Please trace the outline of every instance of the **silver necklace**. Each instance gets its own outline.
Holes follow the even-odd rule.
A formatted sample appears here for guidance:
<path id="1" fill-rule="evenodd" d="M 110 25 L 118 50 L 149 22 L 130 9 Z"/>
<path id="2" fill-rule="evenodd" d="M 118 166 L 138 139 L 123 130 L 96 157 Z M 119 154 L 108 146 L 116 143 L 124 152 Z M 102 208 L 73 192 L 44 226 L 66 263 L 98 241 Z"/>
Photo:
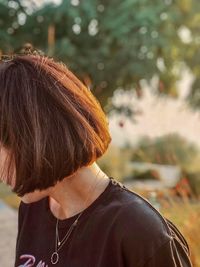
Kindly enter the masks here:
<path id="1" fill-rule="evenodd" d="M 58 253 L 59 251 L 63 246 L 66 242 L 73 230 L 76 226 L 80 217 L 84 211 L 85 209 L 78 215 L 78 216 L 71 226 L 70 227 L 66 234 L 61 241 L 59 238 L 58 228 L 58 224 L 59 220 L 57 217 L 56 227 L 56 231 L 55 246 L 55 251 L 52 253 L 51 258 L 51 263 L 54 265 L 58 263 L 59 259 L 59 255 Z M 96 182 L 94 187 L 92 191 L 91 189 L 91 192 L 95 192 L 94 191 L 98 183 Z M 90 195 L 89 193 L 88 196 L 85 202 L 86 205 L 88 199 Z M 98 175 L 100 171 L 100 169 L 96 176 L 96 180 Z M 84 204 L 85 208 L 87 207 Z M 103 179 L 105 176 L 104 174 Z"/>

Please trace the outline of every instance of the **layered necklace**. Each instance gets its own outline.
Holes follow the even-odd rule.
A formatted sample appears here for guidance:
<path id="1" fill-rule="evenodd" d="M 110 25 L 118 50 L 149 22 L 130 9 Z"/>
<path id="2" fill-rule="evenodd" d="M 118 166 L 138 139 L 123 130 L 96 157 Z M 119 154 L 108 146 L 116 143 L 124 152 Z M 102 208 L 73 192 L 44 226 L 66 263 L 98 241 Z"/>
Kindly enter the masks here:
<path id="1" fill-rule="evenodd" d="M 86 200 L 84 205 L 85 209 L 81 212 L 72 224 L 69 229 L 65 235 L 62 240 L 60 240 L 58 230 L 58 226 L 59 220 L 57 217 L 55 236 L 55 251 L 52 253 L 51 258 L 51 263 L 54 265 L 58 263 L 59 259 L 59 255 L 58 253 L 63 246 L 66 242 L 73 230 L 77 225 L 79 219 L 82 214 L 86 208 L 87 207 L 86 205 L 89 198 L 90 194 L 88 193 L 88 196 Z M 91 187 L 91 190 L 89 192 L 93 192 L 94 194 L 97 185 L 98 183 L 96 182 L 94 187 Z M 97 179 L 97 177 L 100 171 L 100 169 L 96 176 L 96 181 Z M 106 175 L 103 176 L 103 177 L 104 178 Z"/>

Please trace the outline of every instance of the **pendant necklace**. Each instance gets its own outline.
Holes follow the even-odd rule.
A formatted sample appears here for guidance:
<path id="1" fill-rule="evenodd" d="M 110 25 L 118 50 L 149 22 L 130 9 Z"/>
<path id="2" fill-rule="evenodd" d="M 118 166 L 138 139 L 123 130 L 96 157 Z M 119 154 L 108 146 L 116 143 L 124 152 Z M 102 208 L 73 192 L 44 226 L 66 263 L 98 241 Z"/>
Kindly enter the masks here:
<path id="1" fill-rule="evenodd" d="M 55 242 L 55 251 L 52 253 L 51 258 L 51 263 L 54 265 L 58 263 L 59 259 L 59 255 L 58 253 L 59 251 L 63 246 L 66 242 L 73 230 L 77 225 L 80 217 L 84 211 L 84 209 L 78 216 L 70 227 L 66 234 L 65 235 L 62 240 L 59 239 L 58 228 L 58 224 L 59 220 L 57 217 L 56 228 L 56 232 L 55 237 L 56 235 Z M 94 188 L 92 188 L 91 192 L 94 192 L 98 183 L 96 181 Z M 86 205 L 88 199 L 90 195 L 89 193 L 88 196 L 85 202 Z M 97 173 L 96 180 L 98 175 L 100 171 L 100 169 L 99 172 Z M 103 176 L 103 177 L 104 178 L 106 175 Z"/>

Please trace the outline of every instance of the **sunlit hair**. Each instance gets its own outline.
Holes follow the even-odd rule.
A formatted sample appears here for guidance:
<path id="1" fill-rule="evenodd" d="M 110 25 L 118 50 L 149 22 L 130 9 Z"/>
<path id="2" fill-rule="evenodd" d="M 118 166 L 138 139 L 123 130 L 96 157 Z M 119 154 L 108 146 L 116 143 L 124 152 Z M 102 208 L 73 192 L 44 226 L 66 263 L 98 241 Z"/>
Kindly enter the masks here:
<path id="1" fill-rule="evenodd" d="M 39 55 L 19 55 L 8 61 L 0 62 L 0 135 L 1 149 L 6 149 L 8 155 L 0 179 L 5 181 L 9 184 L 13 184 L 13 176 L 15 181 L 15 185 L 12 190 L 19 196 L 22 196 L 37 189 L 42 190 L 54 185 L 65 177 L 73 174 L 80 168 L 91 164 L 104 154 L 108 147 L 111 140 L 108 127 L 109 123 L 107 118 L 99 102 L 92 93 L 64 64 L 56 62 L 48 57 Z"/>

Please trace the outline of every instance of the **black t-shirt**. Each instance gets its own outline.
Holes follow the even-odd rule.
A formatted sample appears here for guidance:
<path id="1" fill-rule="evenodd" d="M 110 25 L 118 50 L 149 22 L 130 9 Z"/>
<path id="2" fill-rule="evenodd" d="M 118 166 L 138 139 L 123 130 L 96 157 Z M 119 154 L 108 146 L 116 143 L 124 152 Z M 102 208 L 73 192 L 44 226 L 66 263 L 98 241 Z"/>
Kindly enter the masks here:
<path id="1" fill-rule="evenodd" d="M 86 208 L 80 217 L 77 225 L 72 232 L 68 239 L 59 252 L 59 260 L 56 265 L 52 265 L 51 260 L 51 256 L 55 249 L 55 240 L 56 218 L 51 211 L 49 207 L 49 199 L 46 197 L 39 201 L 30 204 L 26 204 L 21 201 L 19 208 L 18 234 L 16 245 L 16 252 L 15 267 L 37 267 L 45 267 L 49 266 L 64 267 L 191 267 L 192 265 L 189 257 L 190 253 L 187 243 L 180 231 L 170 221 L 165 218 L 144 198 L 129 189 L 112 177 L 110 177 L 110 181 L 106 188 L 96 200 Z M 69 218 L 63 220 L 59 220 L 58 230 L 60 239 L 64 237 L 68 230 L 79 214 L 77 214 Z"/>

